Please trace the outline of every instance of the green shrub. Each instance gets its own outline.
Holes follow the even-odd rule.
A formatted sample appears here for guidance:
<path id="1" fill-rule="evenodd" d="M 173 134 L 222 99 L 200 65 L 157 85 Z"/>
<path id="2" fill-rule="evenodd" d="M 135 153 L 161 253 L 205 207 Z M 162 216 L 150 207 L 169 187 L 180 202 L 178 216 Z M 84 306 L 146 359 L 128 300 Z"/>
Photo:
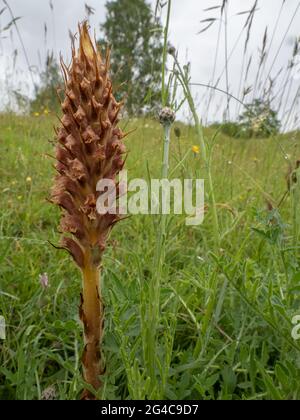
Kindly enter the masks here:
<path id="1" fill-rule="evenodd" d="M 254 102 L 248 105 L 246 110 L 239 118 L 239 124 L 241 131 L 242 137 L 247 137 L 251 138 L 254 137 L 258 138 L 262 137 L 266 138 L 279 133 L 281 124 L 278 118 L 278 113 L 272 109 L 269 103 L 264 101 L 260 99 L 255 99 Z"/>

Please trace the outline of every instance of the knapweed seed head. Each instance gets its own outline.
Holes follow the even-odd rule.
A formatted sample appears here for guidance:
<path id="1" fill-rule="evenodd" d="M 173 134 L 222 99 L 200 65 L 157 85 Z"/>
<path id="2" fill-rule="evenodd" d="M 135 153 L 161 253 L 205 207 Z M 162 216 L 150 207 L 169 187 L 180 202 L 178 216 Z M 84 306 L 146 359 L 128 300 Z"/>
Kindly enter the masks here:
<path id="1" fill-rule="evenodd" d="M 175 112 L 170 108 L 169 107 L 165 107 L 160 111 L 159 116 L 159 118 L 160 124 L 164 126 L 171 125 L 174 123 L 176 116 Z"/>

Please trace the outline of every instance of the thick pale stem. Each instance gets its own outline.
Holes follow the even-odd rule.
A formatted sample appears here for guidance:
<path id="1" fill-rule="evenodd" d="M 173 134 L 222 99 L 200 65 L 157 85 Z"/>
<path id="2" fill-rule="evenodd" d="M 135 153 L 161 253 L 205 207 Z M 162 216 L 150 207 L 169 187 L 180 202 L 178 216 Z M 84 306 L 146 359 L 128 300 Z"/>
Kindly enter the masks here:
<path id="1" fill-rule="evenodd" d="M 104 311 L 100 289 L 100 274 L 99 269 L 92 266 L 83 269 L 83 287 L 82 300 L 80 310 L 80 317 L 83 323 L 84 329 L 84 342 L 85 346 L 82 360 L 84 371 L 84 380 L 89 384 L 97 391 L 101 387 L 101 383 L 99 376 L 103 373 L 101 363 L 101 353 L 100 349 L 103 331 L 104 315 Z M 96 399 L 90 392 L 86 390 L 81 398 L 86 399 Z"/>

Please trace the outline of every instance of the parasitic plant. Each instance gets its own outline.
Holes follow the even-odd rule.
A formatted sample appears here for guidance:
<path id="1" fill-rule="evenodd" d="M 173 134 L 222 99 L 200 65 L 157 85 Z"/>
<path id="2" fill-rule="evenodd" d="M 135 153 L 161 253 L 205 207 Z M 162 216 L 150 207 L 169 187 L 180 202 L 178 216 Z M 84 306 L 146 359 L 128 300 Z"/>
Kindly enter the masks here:
<path id="1" fill-rule="evenodd" d="M 122 141 L 124 136 L 118 125 L 118 115 L 122 105 L 116 101 L 112 93 L 112 83 L 109 76 L 109 50 L 104 61 L 100 52 L 89 36 L 87 24 L 83 23 L 79 28 L 79 47 L 72 46 L 72 61 L 68 68 L 62 61 L 62 67 L 65 81 L 64 98 L 61 104 L 63 115 L 60 121 L 61 125 L 56 131 L 56 166 L 57 174 L 52 192 L 51 201 L 62 209 L 60 231 L 64 233 L 60 246 L 68 251 L 81 271 L 83 282 L 79 312 L 84 330 L 84 350 L 82 358 L 84 381 L 98 391 L 102 385 L 100 376 L 105 372 L 101 356 L 101 344 L 104 322 L 104 308 L 101 295 L 100 278 L 100 269 L 102 257 L 111 228 L 121 217 L 117 214 L 99 214 L 96 209 L 96 203 L 100 193 L 96 191 L 98 180 L 107 179 L 113 181 L 118 192 L 117 175 L 124 165 L 125 146 Z M 88 390 L 84 390 L 82 399 L 95 399 L 94 394 Z"/>

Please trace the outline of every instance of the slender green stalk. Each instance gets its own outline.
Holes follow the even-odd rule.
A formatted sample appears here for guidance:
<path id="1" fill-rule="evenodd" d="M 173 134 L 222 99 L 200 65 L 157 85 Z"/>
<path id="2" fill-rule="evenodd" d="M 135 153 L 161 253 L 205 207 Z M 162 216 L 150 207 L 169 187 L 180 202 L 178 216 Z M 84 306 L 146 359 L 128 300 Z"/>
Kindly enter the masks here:
<path id="1" fill-rule="evenodd" d="M 162 215 L 160 219 L 158 227 L 157 240 L 153 263 L 152 277 L 149 285 L 148 296 L 148 304 L 146 312 L 143 317 L 142 322 L 146 331 L 143 344 L 144 350 L 144 358 L 147 374 L 150 379 L 150 390 L 149 395 L 152 399 L 161 397 L 160 392 L 161 386 L 157 384 L 156 375 L 157 339 L 157 333 L 159 322 L 160 300 L 160 294 L 162 274 L 162 270 L 165 259 L 166 225 L 167 215 Z M 169 161 L 169 152 L 171 127 L 175 119 L 175 113 L 170 109 L 165 107 L 168 101 L 168 93 L 165 80 L 166 74 L 166 65 L 168 49 L 168 36 L 172 1 L 168 0 L 166 24 L 164 30 L 164 41 L 162 67 L 162 76 L 161 99 L 163 108 L 160 114 L 160 121 L 164 129 L 164 141 L 161 174 L 162 179 L 168 179 Z"/>
<path id="2" fill-rule="evenodd" d="M 17 23 L 18 18 L 16 18 L 12 10 L 12 9 L 6 0 L 3 0 L 3 2 L 6 6 L 11 16 L 12 22 L 16 30 L 17 35 L 19 39 L 23 52 L 28 70 L 31 80 L 33 86 L 36 94 L 37 94 L 37 86 L 35 82 L 34 82 L 32 66 L 30 63 L 26 48 L 21 34 Z"/>
<path id="3" fill-rule="evenodd" d="M 295 178 L 297 181 L 294 186 L 291 193 L 292 201 L 292 209 L 293 231 L 293 246 L 295 250 L 294 252 L 295 254 L 295 258 L 297 258 L 297 249 L 299 233 L 299 208 L 300 190 L 299 186 L 300 174 L 300 170 L 298 167 L 295 171 Z M 299 166 L 300 168 L 300 164 L 299 162 Z"/>
<path id="4" fill-rule="evenodd" d="M 226 87 L 226 91 L 229 92 L 229 82 L 228 61 L 228 4 L 226 1 L 225 6 L 225 63 Z M 229 122 L 230 120 L 230 97 L 231 96 L 227 95 L 227 102 L 226 117 Z"/>
<path id="5" fill-rule="evenodd" d="M 214 239 L 216 251 L 219 249 L 220 241 L 220 236 L 219 223 L 217 211 L 216 204 L 213 181 L 211 171 L 211 150 L 208 150 L 205 140 L 204 136 L 203 127 L 200 121 L 196 108 L 192 95 L 188 81 L 175 54 L 173 55 L 177 69 L 179 73 L 178 78 L 182 85 L 191 111 L 194 119 L 197 134 L 200 144 L 201 151 L 205 165 L 206 172 L 208 183 L 210 195 L 212 212 L 213 219 Z"/>
<path id="6" fill-rule="evenodd" d="M 162 71 L 162 86 L 161 90 L 162 96 L 162 107 L 166 106 L 167 102 L 167 94 L 165 84 L 166 63 L 167 59 L 168 39 L 169 28 L 170 20 L 171 9 L 172 1 L 170 0 L 168 2 L 167 16 L 166 23 L 164 30 L 164 45 L 163 50 Z"/>

